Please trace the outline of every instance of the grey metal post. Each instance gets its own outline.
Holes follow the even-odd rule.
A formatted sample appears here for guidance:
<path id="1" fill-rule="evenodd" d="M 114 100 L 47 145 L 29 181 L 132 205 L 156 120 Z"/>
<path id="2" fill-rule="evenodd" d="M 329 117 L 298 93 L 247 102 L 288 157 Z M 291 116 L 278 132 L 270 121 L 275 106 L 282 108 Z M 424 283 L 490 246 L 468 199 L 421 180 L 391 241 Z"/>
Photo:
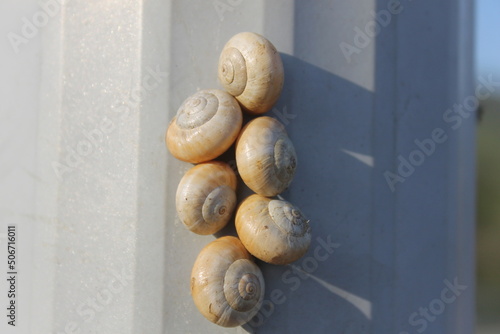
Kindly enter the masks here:
<path id="1" fill-rule="evenodd" d="M 63 333 L 79 328 L 84 333 L 245 333 L 472 333 L 474 324 L 474 114 L 467 109 L 473 104 L 472 45 L 472 1 L 390 0 L 336 1 L 179 1 L 86 1 L 68 0 L 52 27 L 44 33 L 41 111 L 39 115 L 38 174 L 45 184 L 37 189 L 37 215 L 50 218 L 39 220 L 35 246 L 32 333 Z M 309 252 L 294 265 L 283 267 L 261 264 L 267 284 L 265 308 L 244 328 L 222 329 L 204 319 L 194 306 L 189 293 L 189 275 L 198 251 L 214 237 L 190 234 L 175 217 L 174 198 L 177 182 L 190 165 L 174 160 L 163 144 L 165 129 L 183 99 L 198 89 L 218 87 L 216 71 L 219 53 L 226 40 L 239 31 L 255 31 L 268 37 L 283 55 L 286 79 L 282 96 L 269 115 L 281 119 L 296 146 L 299 162 L 296 179 L 282 196 L 299 206 L 311 220 L 314 239 Z M 461 114 L 452 110 L 464 104 Z"/>

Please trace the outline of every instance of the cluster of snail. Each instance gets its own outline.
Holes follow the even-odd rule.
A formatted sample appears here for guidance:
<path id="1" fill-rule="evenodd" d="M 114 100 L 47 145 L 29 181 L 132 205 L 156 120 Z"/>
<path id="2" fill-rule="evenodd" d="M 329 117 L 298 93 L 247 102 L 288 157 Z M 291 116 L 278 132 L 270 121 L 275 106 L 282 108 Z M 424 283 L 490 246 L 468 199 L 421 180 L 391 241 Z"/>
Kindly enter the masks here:
<path id="1" fill-rule="evenodd" d="M 196 234 L 207 235 L 217 233 L 229 222 L 236 209 L 235 224 L 238 237 L 224 236 L 213 241 L 203 248 L 193 266 L 191 277 L 191 293 L 196 306 L 208 320 L 225 327 L 232 327 L 244 324 L 257 314 L 262 304 L 265 286 L 261 270 L 254 262 L 252 256 L 268 263 L 283 265 L 293 262 L 305 254 L 311 242 L 310 223 L 295 206 L 285 200 L 273 198 L 289 187 L 295 173 L 297 159 L 294 147 L 281 123 L 273 118 L 262 116 L 254 118 L 243 127 L 242 109 L 250 115 L 259 115 L 269 110 L 277 100 L 283 87 L 284 73 L 282 61 L 275 47 L 261 35 L 245 32 L 233 36 L 224 47 L 219 60 L 218 73 L 219 79 L 225 91 L 216 89 L 199 91 L 185 100 L 168 126 L 166 144 L 172 155 L 180 160 L 196 164 L 181 179 L 176 194 L 176 209 L 179 218 L 188 229 Z M 235 143 L 236 165 L 241 179 L 255 194 L 249 196 L 237 206 L 237 176 L 229 164 L 219 161 L 213 161 Z"/>

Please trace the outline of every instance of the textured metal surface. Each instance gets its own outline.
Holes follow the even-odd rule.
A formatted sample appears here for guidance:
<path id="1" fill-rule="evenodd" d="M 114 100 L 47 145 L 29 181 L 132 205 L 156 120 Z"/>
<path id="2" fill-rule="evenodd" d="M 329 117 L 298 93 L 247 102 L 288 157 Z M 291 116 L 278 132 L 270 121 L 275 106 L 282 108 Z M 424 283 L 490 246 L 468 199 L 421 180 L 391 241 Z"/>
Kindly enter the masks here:
<path id="1" fill-rule="evenodd" d="M 374 14 L 389 10 L 392 1 L 373 0 L 353 1 L 159 1 L 73 1 L 68 1 L 42 32 L 40 101 L 36 137 L 36 185 L 31 186 L 35 204 L 28 211 L 33 217 L 33 286 L 31 295 L 31 333 L 202 333 L 415 333 L 426 324 L 425 333 L 472 333 L 473 323 L 473 281 L 474 118 L 466 118 L 456 130 L 443 120 L 444 111 L 473 93 L 471 67 L 471 1 L 444 2 L 426 1 L 402 1 L 398 13 L 388 14 L 375 39 L 358 35 L 377 20 Z M 217 88 L 217 60 L 224 43 L 237 32 L 254 30 L 270 39 L 282 54 L 286 78 L 282 95 L 270 115 L 282 121 L 296 147 L 299 162 L 295 181 L 283 196 L 295 204 L 312 220 L 313 242 L 307 255 L 292 266 L 279 267 L 260 263 L 267 284 L 264 308 L 250 324 L 237 329 L 222 329 L 204 319 L 196 309 L 189 293 L 189 275 L 198 251 L 215 237 L 195 235 L 184 228 L 175 215 L 175 190 L 182 175 L 190 166 L 169 156 L 163 141 L 167 124 L 183 100 L 198 89 Z M 384 173 L 397 173 L 401 156 L 407 160 L 418 147 L 414 141 L 428 139 L 436 128 L 442 128 L 448 138 L 392 191 Z M 418 314 L 421 308 L 436 309 L 444 289 L 456 279 L 468 288 L 430 320 Z M 342 41 L 357 48 L 348 60 L 340 48 Z"/>

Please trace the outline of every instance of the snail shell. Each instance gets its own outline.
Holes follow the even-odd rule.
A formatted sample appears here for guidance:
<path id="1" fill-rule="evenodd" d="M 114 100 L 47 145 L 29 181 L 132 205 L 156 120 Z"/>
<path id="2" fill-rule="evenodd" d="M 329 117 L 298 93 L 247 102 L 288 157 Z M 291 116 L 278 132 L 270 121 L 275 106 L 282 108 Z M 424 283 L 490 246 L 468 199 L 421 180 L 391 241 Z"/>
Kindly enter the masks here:
<path id="1" fill-rule="evenodd" d="M 235 192 L 237 184 L 237 180 L 235 174 L 228 164 L 221 162 L 217 162 L 213 161 L 197 165 L 191 168 L 183 177 L 178 186 L 176 194 L 176 207 L 178 215 L 180 219 L 188 229 L 195 233 L 203 235 L 214 234 L 225 226 L 233 214 L 236 203 L 236 196 Z"/>
<path id="2" fill-rule="evenodd" d="M 225 236 L 213 241 L 203 248 L 196 260 L 193 267 L 191 277 L 191 293 L 195 304 L 200 312 L 210 321 L 224 327 L 233 327 L 241 325 L 247 322 L 256 315 L 262 304 L 265 287 L 264 281 L 261 271 L 252 260 L 250 255 L 237 237 Z"/>
<path id="3" fill-rule="evenodd" d="M 172 155 L 178 159 L 188 162 L 197 163 L 208 161 L 214 159 L 226 151 L 233 143 L 237 137 L 242 125 L 242 116 L 241 109 L 237 101 L 229 94 L 221 90 L 202 90 L 187 98 L 178 110 L 176 115 L 171 122 L 168 128 L 166 136 L 166 144 Z"/>
<path id="4" fill-rule="evenodd" d="M 248 123 L 242 130 L 236 144 L 236 162 L 239 173 L 246 185 L 252 190 L 258 194 L 269 197 L 277 195 L 286 189 L 292 181 L 296 169 L 297 159 L 294 147 L 285 130 L 284 126 L 278 121 L 269 117 L 265 116 L 256 118 Z"/>
<path id="5" fill-rule="evenodd" d="M 263 261 L 268 263 L 281 265 L 288 264 L 302 257 L 308 250 L 311 240 L 311 234 L 309 222 L 303 215 L 299 209 L 288 202 L 283 200 L 270 199 L 259 195 L 254 194 L 245 199 L 241 204 L 237 210 L 235 224 L 238 235 L 245 248 L 253 255 Z"/>
<path id="6" fill-rule="evenodd" d="M 236 35 L 231 38 L 224 47 L 220 56 L 218 70 L 218 74 L 219 80 L 224 88 L 239 101 L 245 110 L 252 114 L 261 114 L 268 111 L 275 103 L 279 97 L 283 86 L 284 78 L 284 71 L 282 61 L 278 52 L 271 42 L 259 34 L 248 32 L 244 32 Z"/>

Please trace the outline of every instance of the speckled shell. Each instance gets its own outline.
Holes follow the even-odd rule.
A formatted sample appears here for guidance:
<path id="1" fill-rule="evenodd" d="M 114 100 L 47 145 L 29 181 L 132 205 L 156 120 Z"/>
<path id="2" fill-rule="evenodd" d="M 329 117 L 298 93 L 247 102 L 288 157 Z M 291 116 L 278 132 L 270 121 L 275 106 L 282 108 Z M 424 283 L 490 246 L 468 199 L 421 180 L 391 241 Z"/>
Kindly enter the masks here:
<path id="1" fill-rule="evenodd" d="M 303 256 L 307 251 L 310 245 L 311 239 L 311 231 L 309 221 L 303 215 L 300 210 L 287 201 L 267 198 L 259 195 L 254 194 L 245 199 L 241 204 L 237 210 L 235 223 L 238 235 L 245 248 L 253 255 L 261 260 L 272 264 L 283 265 L 291 263 Z"/>
<path id="2" fill-rule="evenodd" d="M 235 192 L 237 185 L 236 175 L 227 163 L 213 161 L 193 166 L 182 178 L 178 186 L 176 194 L 176 207 L 178 215 L 180 219 L 188 229 L 195 233 L 203 235 L 214 234 L 224 227 L 232 216 L 236 205 L 236 196 Z"/>
<path id="3" fill-rule="evenodd" d="M 293 179 L 297 163 L 297 159 L 294 147 L 287 134 L 283 125 L 279 121 L 266 116 L 256 118 L 248 123 L 242 130 L 236 144 L 236 159 L 237 167 L 241 177 L 247 186 L 256 193 L 270 197 L 281 193 L 289 186 Z"/>
<path id="4" fill-rule="evenodd" d="M 271 42 L 259 34 L 248 32 L 244 32 L 236 35 L 231 38 L 224 47 L 220 56 L 218 70 L 218 74 L 219 80 L 224 88 L 226 90 L 238 100 L 245 110 L 251 114 L 260 114 L 268 112 L 278 99 L 282 89 L 284 80 L 284 71 L 282 61 L 278 52 Z"/>
<path id="5" fill-rule="evenodd" d="M 216 324 L 225 327 L 235 327 L 245 323 L 255 316 L 261 307 L 265 290 L 265 284 L 261 271 L 252 260 L 250 255 L 237 237 L 225 236 L 213 241 L 203 248 L 196 260 L 193 267 L 191 277 L 191 293 L 195 304 L 198 309 L 207 319 Z"/>
<path id="6" fill-rule="evenodd" d="M 242 115 L 240 106 L 233 96 L 221 90 L 212 89 L 214 90 L 203 90 L 198 92 L 186 99 L 169 125 L 166 135 L 166 145 L 173 156 L 180 160 L 192 163 L 198 163 L 213 160 L 226 151 L 234 142 L 237 137 L 242 125 Z"/>

